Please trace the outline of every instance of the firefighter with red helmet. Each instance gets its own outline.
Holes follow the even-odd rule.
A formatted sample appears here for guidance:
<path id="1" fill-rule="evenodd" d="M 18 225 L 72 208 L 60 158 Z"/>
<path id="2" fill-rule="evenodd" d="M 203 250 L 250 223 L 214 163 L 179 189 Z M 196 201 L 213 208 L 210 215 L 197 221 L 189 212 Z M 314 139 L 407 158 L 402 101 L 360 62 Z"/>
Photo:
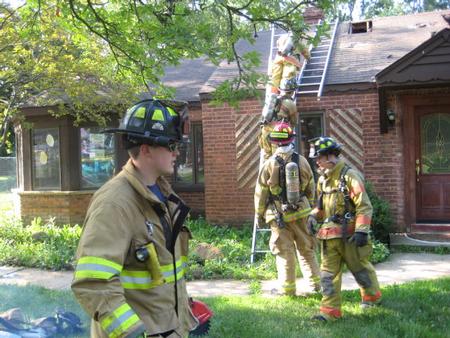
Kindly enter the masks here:
<path id="1" fill-rule="evenodd" d="M 270 250 L 276 257 L 276 264 L 280 285 L 279 294 L 296 295 L 296 283 L 295 274 L 297 253 L 302 274 L 308 281 L 312 289 L 318 291 L 320 287 L 319 282 L 319 268 L 315 254 L 315 239 L 307 232 L 306 219 L 311 211 L 311 205 L 314 200 L 315 186 L 311 169 L 306 159 L 294 151 L 294 144 L 295 134 L 288 123 L 281 121 L 275 125 L 269 136 L 269 141 L 277 147 L 274 154 L 264 163 L 259 175 L 255 193 L 255 209 L 259 224 L 269 223 L 271 229 Z"/>
<path id="2" fill-rule="evenodd" d="M 368 308 L 378 304 L 382 298 L 375 270 L 369 260 L 369 256 L 372 252 L 372 246 L 369 235 L 372 213 L 372 206 L 364 186 L 362 175 L 350 167 L 340 158 L 341 146 L 331 137 L 321 137 L 312 141 L 314 145 L 314 155 L 320 176 L 317 184 L 318 202 L 308 218 L 308 228 L 311 233 L 316 235 L 321 244 L 321 283 L 323 296 L 319 314 L 312 318 L 324 321 L 336 319 L 342 317 L 341 306 L 341 292 L 342 268 L 344 263 L 352 273 L 360 288 L 362 300 L 361 307 Z"/>
<path id="3" fill-rule="evenodd" d="M 77 252 L 77 261 L 72 288 L 76 298 L 92 319 L 90 336 L 95 338 L 118 337 L 184 337 L 200 323 L 193 314 L 186 288 L 185 275 L 188 252 L 188 242 L 191 237 L 189 229 L 183 223 L 190 210 L 174 192 L 164 176 L 172 173 L 182 135 L 187 110 L 185 102 L 156 100 L 143 100 L 128 110 L 119 127 L 107 131 L 121 134 L 123 143 L 128 152 L 130 159 L 119 174 L 102 186 L 93 196 L 87 213 Z"/>
<path id="4" fill-rule="evenodd" d="M 291 126 L 295 126 L 297 123 L 297 108 L 295 103 L 290 97 L 286 96 L 285 96 L 275 98 L 278 100 L 274 106 L 272 111 L 264 116 L 264 109 L 263 112 L 263 121 L 261 125 L 261 130 L 260 134 L 258 138 L 258 143 L 261 149 L 263 156 L 263 160 L 267 160 L 274 152 L 276 148 L 276 145 L 270 142 L 269 137 L 275 125 L 281 121 L 288 122 Z"/>

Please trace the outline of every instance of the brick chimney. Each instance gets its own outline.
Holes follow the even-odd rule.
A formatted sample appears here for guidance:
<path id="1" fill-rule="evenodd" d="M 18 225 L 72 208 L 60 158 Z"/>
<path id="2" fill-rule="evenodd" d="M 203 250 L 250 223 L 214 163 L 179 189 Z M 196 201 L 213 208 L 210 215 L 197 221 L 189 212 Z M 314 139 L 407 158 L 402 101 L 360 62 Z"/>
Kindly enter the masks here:
<path id="1" fill-rule="evenodd" d="M 324 18 L 324 14 L 322 10 L 319 8 L 312 6 L 307 8 L 306 8 L 304 12 L 304 21 L 308 24 L 316 24 L 318 21 L 319 20 Z"/>

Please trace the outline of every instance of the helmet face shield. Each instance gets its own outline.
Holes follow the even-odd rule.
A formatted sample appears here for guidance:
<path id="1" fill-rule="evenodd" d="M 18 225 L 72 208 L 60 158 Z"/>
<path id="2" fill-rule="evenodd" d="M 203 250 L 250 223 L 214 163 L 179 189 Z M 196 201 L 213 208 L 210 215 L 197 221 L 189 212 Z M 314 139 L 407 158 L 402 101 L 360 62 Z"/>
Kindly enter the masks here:
<path id="1" fill-rule="evenodd" d="M 139 102 L 129 109 L 127 111 L 118 128 L 114 129 L 105 130 L 105 132 L 114 132 L 128 135 L 128 138 L 133 139 L 133 143 L 142 143 L 153 144 L 167 147 L 168 145 L 183 142 L 183 132 L 187 130 L 188 120 L 188 116 L 187 103 L 182 101 L 162 100 L 144 100 Z"/>
<path id="2" fill-rule="evenodd" d="M 287 145 L 293 142 L 295 138 L 295 133 L 289 124 L 290 123 L 282 122 L 278 122 L 270 133 L 269 136 L 269 142 L 276 145 L 281 146 Z"/>

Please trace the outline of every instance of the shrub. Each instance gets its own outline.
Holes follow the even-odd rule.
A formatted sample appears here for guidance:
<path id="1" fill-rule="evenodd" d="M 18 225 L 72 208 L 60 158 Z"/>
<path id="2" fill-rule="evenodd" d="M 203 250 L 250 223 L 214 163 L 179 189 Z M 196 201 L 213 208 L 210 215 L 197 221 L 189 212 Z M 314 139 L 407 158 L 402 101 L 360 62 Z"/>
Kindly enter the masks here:
<path id="1" fill-rule="evenodd" d="M 389 244 L 389 234 L 392 230 L 393 219 L 389 203 L 375 193 L 373 186 L 370 182 L 366 182 L 366 189 L 370 199 L 373 207 L 372 226 L 372 231 L 375 239 L 383 243 Z"/>
<path id="2" fill-rule="evenodd" d="M 54 224 L 53 219 L 46 223 L 42 222 L 41 218 L 35 218 L 30 226 L 23 226 L 21 221 L 10 219 L 2 219 L 0 225 L 0 264 L 5 265 L 14 265 L 58 270 L 67 269 L 72 269 L 73 260 L 81 232 L 81 227 L 68 225 L 58 226 Z"/>
<path id="3" fill-rule="evenodd" d="M 388 249 L 387 245 L 377 240 L 374 240 L 372 244 L 373 248 L 373 252 L 371 258 L 370 256 L 370 261 L 374 264 L 379 263 L 384 261 L 388 258 L 390 254 L 390 250 Z"/>

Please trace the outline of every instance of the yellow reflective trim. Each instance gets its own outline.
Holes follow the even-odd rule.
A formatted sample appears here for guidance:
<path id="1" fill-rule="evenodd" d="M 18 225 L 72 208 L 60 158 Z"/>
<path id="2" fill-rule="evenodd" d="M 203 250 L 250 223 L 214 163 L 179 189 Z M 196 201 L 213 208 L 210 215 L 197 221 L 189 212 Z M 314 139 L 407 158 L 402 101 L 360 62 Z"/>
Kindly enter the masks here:
<path id="1" fill-rule="evenodd" d="M 76 280 L 86 278 L 102 279 L 105 280 L 110 279 L 114 274 L 108 272 L 98 271 L 85 270 L 83 271 L 76 271 L 74 277 Z"/>
<path id="2" fill-rule="evenodd" d="M 139 107 L 134 114 L 134 117 L 142 119 L 146 118 L 145 117 L 146 107 Z"/>
<path id="3" fill-rule="evenodd" d="M 177 113 L 170 107 L 166 107 L 171 117 L 172 116 L 177 116 Z"/>
<path id="4" fill-rule="evenodd" d="M 120 325 L 120 326 L 113 331 L 111 335 L 111 338 L 122 337 L 123 332 L 124 332 L 134 325 L 139 322 L 140 319 L 139 318 L 136 314 L 134 314 Z"/>
<path id="5" fill-rule="evenodd" d="M 122 266 L 112 261 L 108 260 L 104 258 L 92 256 L 84 256 L 79 259 L 77 263 L 78 265 L 83 264 L 97 264 L 107 266 L 119 271 L 119 272 L 122 271 Z"/>
<path id="6" fill-rule="evenodd" d="M 283 215 L 283 220 L 286 222 L 290 222 L 298 219 L 301 218 L 307 217 L 310 213 L 312 209 L 311 208 L 307 208 L 296 212 Z"/>
<path id="7" fill-rule="evenodd" d="M 138 277 L 150 277 L 150 272 L 146 271 L 136 271 L 124 270 L 121 272 L 121 276 Z"/>
<path id="8" fill-rule="evenodd" d="M 152 116 L 152 120 L 157 121 L 165 121 L 164 117 L 163 112 L 161 109 L 155 109 L 153 114 Z"/>
<path id="9" fill-rule="evenodd" d="M 128 311 L 132 309 L 131 308 L 127 303 L 124 303 L 116 309 L 109 315 L 101 321 L 101 325 L 104 330 L 107 330 L 108 327 L 123 314 Z"/>
<path id="10" fill-rule="evenodd" d="M 287 138 L 289 137 L 288 133 L 282 132 L 271 132 L 270 135 L 272 137 L 283 138 Z"/>

